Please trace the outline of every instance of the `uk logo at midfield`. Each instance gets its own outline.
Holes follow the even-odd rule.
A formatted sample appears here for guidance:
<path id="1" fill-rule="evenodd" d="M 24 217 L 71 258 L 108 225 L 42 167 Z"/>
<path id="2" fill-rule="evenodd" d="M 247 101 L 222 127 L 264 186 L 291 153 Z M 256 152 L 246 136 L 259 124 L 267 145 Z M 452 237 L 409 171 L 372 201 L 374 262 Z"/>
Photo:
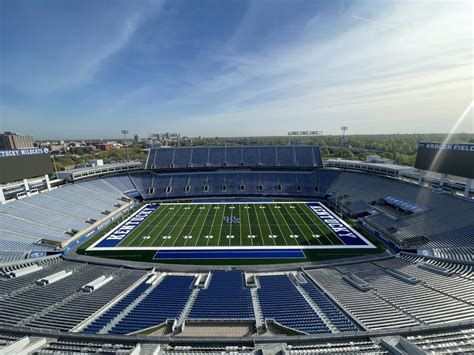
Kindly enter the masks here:
<path id="1" fill-rule="evenodd" d="M 240 223 L 240 218 L 232 216 L 233 217 L 224 217 L 224 221 L 227 223 Z"/>

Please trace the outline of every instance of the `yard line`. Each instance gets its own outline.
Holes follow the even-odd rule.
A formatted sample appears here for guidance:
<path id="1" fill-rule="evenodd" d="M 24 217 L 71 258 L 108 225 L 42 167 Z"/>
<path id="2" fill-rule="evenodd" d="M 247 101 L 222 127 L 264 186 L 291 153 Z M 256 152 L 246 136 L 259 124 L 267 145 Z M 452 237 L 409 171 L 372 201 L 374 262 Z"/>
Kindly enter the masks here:
<path id="1" fill-rule="evenodd" d="M 282 213 L 280 209 L 279 210 L 286 222 L 289 227 L 290 227 L 291 224 L 292 228 L 289 229 L 293 230 L 296 229 L 298 234 L 295 234 L 293 231 L 292 234 L 295 235 L 301 236 L 306 238 L 296 222 L 289 213 L 287 208 L 286 205 L 282 205 L 286 213 L 284 214 Z M 297 238 L 291 238 L 291 235 L 290 238 L 291 239 L 295 240 L 296 244 L 299 246 L 301 245 L 298 240 Z M 291 218 L 291 222 L 290 220 Z"/>
<path id="2" fill-rule="evenodd" d="M 273 233 L 266 217 L 266 215 L 265 210 L 269 209 L 269 205 L 261 205 L 266 208 L 259 208 L 259 210 L 263 210 L 259 214 L 257 211 L 257 219 L 259 222 L 260 229 L 262 234 L 262 240 L 266 240 L 265 239 L 266 236 L 269 240 L 270 239 L 270 244 L 272 240 L 275 245 L 277 245 L 276 244 L 275 240 L 270 238 L 269 239 L 269 235 L 273 235 Z M 264 223 L 261 223 L 262 216 L 264 217 L 265 221 L 262 221 Z"/>
<path id="3" fill-rule="evenodd" d="M 156 228 L 160 228 L 163 229 L 174 219 L 176 215 L 176 211 L 175 210 L 168 207 L 167 208 L 169 213 L 160 221 L 153 225 L 152 229 L 148 232 L 149 234 L 152 238 L 146 242 L 142 242 L 138 245 L 141 246 L 150 246 L 154 245 L 157 240 L 159 240 L 159 233 L 155 232 Z M 163 241 L 159 244 L 161 245 Z M 152 224 L 152 222 L 149 223 Z"/>
<path id="4" fill-rule="evenodd" d="M 250 208 L 251 207 L 247 205 L 245 206 L 249 207 L 248 209 L 246 209 L 248 217 L 249 227 L 250 234 L 253 235 L 252 229 L 251 225 L 252 225 L 251 223 L 249 210 Z M 251 237 L 251 243 L 253 247 L 254 245 L 253 240 Z"/>
<path id="5" fill-rule="evenodd" d="M 232 224 L 233 210 L 234 210 L 233 208 L 229 208 L 230 210 L 230 223 L 228 223 L 229 225 L 229 234 L 231 237 L 232 233 L 232 226 L 233 222 Z M 228 246 L 232 245 L 231 244 L 231 238 L 229 238 L 229 244 Z M 233 206 L 232 204 L 231 206 Z"/>
<path id="6" fill-rule="evenodd" d="M 193 216 L 195 215 L 195 211 L 198 210 L 198 214 L 195 219 L 195 221 L 189 230 L 189 232 L 184 233 L 188 235 L 190 235 L 193 239 L 195 236 L 197 240 L 198 236 L 193 235 L 193 232 L 195 225 L 199 223 L 199 219 L 201 215 L 202 211 L 202 210 L 200 207 L 200 205 L 197 205 L 192 214 L 190 215 Z M 183 246 L 186 246 L 187 242 L 190 239 L 185 239 Z M 185 225 L 188 226 L 188 224 Z"/>
<path id="7" fill-rule="evenodd" d="M 223 221 L 225 210 L 224 208 L 221 209 L 219 205 L 213 205 L 214 207 L 212 208 L 218 207 L 218 209 L 216 209 L 216 212 L 213 224 L 211 227 L 211 232 L 214 237 L 212 241 L 211 240 L 211 245 L 216 246 L 220 246 L 220 239 Z M 216 226 L 216 220 L 220 218 L 220 224 Z M 214 231 L 215 228 L 215 233 Z"/>
<path id="8" fill-rule="evenodd" d="M 287 246 L 288 244 L 286 238 L 285 238 L 282 230 L 281 229 L 280 225 L 277 221 L 275 217 L 271 208 L 269 209 L 269 213 L 270 213 L 272 218 L 275 223 L 274 223 L 277 227 L 280 233 L 279 237 L 284 241 Z M 267 216 L 267 220 L 268 222 L 268 218 Z"/>
<path id="9" fill-rule="evenodd" d="M 118 247 L 123 243 L 123 247 L 129 246 L 134 244 L 137 237 L 141 236 L 140 232 L 143 230 L 144 231 L 143 235 L 147 235 L 146 231 L 147 231 L 149 225 L 152 223 L 164 213 L 166 218 L 166 215 L 170 212 L 162 205 L 156 211 L 160 212 L 155 216 L 154 217 L 154 212 L 150 217 L 149 215 L 150 221 L 148 221 L 148 218 L 144 220 L 140 226 L 130 233 L 128 237 L 121 241 L 117 246 Z M 130 217 L 127 218 L 130 219 Z"/>
<path id="10" fill-rule="evenodd" d="M 314 233 L 304 220 L 301 217 L 297 211 L 296 210 L 295 212 L 296 208 L 292 211 L 288 211 L 285 205 L 285 210 L 287 210 L 291 218 L 302 232 L 304 231 L 301 229 L 303 228 L 308 231 L 309 229 L 309 233 L 310 235 L 314 234 Z M 308 238 L 304 232 L 303 235 L 304 237 L 308 243 L 308 245 L 312 245 L 312 242 Z M 294 218 L 295 214 L 302 223 L 301 226 L 302 228 L 300 228 L 300 224 L 297 223 L 295 217 Z"/>
<path id="11" fill-rule="evenodd" d="M 308 223 L 308 225 L 312 225 L 316 226 L 316 227 L 321 234 L 321 238 L 316 238 L 321 245 L 323 245 L 323 244 L 320 239 L 324 239 L 323 240 L 328 242 L 328 244 L 324 243 L 324 245 L 334 245 L 334 244 L 331 239 L 326 235 L 329 234 L 322 229 L 321 229 L 318 223 L 319 222 L 321 222 L 313 212 L 313 216 L 307 213 L 307 209 L 309 209 L 306 205 L 302 204 L 297 207 L 298 210 L 302 212 L 301 218 L 305 217 L 309 219 L 310 223 Z M 327 230 L 331 233 L 331 231 Z"/>
<path id="12" fill-rule="evenodd" d="M 346 245 L 338 236 L 325 225 L 313 211 L 305 211 L 306 214 L 311 217 L 314 216 L 314 218 L 318 218 L 317 219 L 320 223 L 324 225 L 324 227 L 329 231 L 329 235 L 328 237 L 326 232 L 326 236 L 328 240 L 329 240 L 332 245 L 338 245 L 334 243 L 333 242 L 329 237 L 330 236 L 335 236 L 337 240 L 339 240 L 341 244 L 342 245 Z M 307 210 L 311 210 L 310 209 L 307 205 Z M 319 229 L 321 229 L 320 227 Z"/>
<path id="13" fill-rule="evenodd" d="M 218 244 L 216 245 L 221 246 L 221 237 L 223 226 L 223 219 L 225 215 L 225 206 L 223 206 L 223 211 L 224 211 L 221 217 L 219 234 L 218 237 Z"/>
<path id="14" fill-rule="evenodd" d="M 211 209 L 209 205 L 209 208 L 207 208 L 207 212 L 200 229 L 198 233 L 197 234 L 196 243 L 195 241 L 195 246 L 197 246 L 198 241 L 201 236 L 203 230 L 206 223 L 206 221 L 212 208 Z"/>
<path id="15" fill-rule="evenodd" d="M 156 240 L 156 236 L 154 232 L 155 230 L 161 226 L 163 222 L 168 223 L 173 219 L 175 215 L 171 209 L 168 209 L 168 213 L 160 220 L 155 223 L 154 223 L 156 219 L 154 219 L 148 222 L 146 226 L 146 229 L 143 234 L 146 235 L 150 235 L 152 239 L 146 240 L 148 241 L 143 240 L 139 243 L 138 247 L 145 246 L 152 246 Z M 150 230 L 147 229 L 150 228 Z"/>
<path id="16" fill-rule="evenodd" d="M 179 238 L 182 232 L 187 226 L 190 219 L 193 215 L 193 214 L 196 209 L 195 205 L 194 207 L 187 217 L 186 221 L 183 225 L 173 242 L 172 246 L 175 246 L 176 242 Z M 174 231 L 174 227 L 173 229 L 170 233 L 171 236 L 173 231 Z"/>
<path id="17" fill-rule="evenodd" d="M 240 224 L 240 245 L 243 246 L 249 246 L 252 244 L 251 243 L 246 236 L 250 235 L 249 222 L 248 209 L 245 208 L 245 205 L 240 204 L 239 207 L 241 223 Z"/>
<path id="18" fill-rule="evenodd" d="M 234 237 L 231 241 L 231 246 L 237 246 L 241 245 L 240 239 L 241 237 L 240 228 L 241 230 L 241 221 L 240 210 L 239 205 L 235 206 L 236 205 L 232 205 L 233 209 L 232 210 L 232 218 L 233 218 L 237 219 L 236 224 L 232 223 L 232 233 L 230 234 L 234 235 Z"/>
<path id="19" fill-rule="evenodd" d="M 210 204 L 210 210 L 211 208 L 214 212 L 213 218 L 210 227 L 209 232 L 208 230 L 207 235 L 213 235 L 213 230 L 215 223 L 216 216 L 218 212 L 218 210 L 214 209 L 212 204 L 211 206 Z M 206 246 L 208 246 L 209 242 L 209 237 L 206 242 Z M 217 236 L 214 237 L 217 238 Z"/>
<path id="20" fill-rule="evenodd" d="M 281 209 L 277 209 L 281 219 L 281 221 L 279 221 L 275 218 L 276 221 L 279 225 L 279 227 L 282 232 L 282 238 L 284 238 L 287 245 L 296 245 L 300 245 L 299 244 L 296 239 L 294 239 L 290 238 L 290 235 L 294 233 L 291 228 L 286 219 L 281 211 Z M 287 229 L 288 235 L 284 235 L 283 232 L 283 228 Z"/>
<path id="21" fill-rule="evenodd" d="M 261 241 L 262 246 L 265 246 L 265 242 L 264 242 L 262 230 L 258 219 L 258 213 L 257 206 L 259 209 L 262 205 L 259 206 L 255 204 L 254 206 L 253 204 L 253 209 L 255 212 L 255 219 L 257 223 L 256 223 L 260 232 L 259 238 L 254 238 Z M 253 239 L 252 237 L 251 239 Z M 252 234 L 253 236 L 253 233 Z"/>
<path id="22" fill-rule="evenodd" d="M 172 218 L 168 221 L 165 226 L 162 227 L 156 235 L 156 237 L 158 240 L 163 237 L 163 232 L 169 227 L 172 227 L 171 228 L 170 232 L 176 227 L 176 223 L 171 225 L 169 224 L 176 219 L 176 222 L 179 222 L 181 219 L 185 214 L 180 213 L 183 207 L 184 206 L 179 206 L 178 210 L 173 210 L 174 214 Z M 168 239 L 162 239 L 160 244 L 159 247 L 163 247 L 165 243 L 168 244 Z M 170 233 L 166 232 L 165 235 L 170 236 L 172 237 Z"/>
<path id="23" fill-rule="evenodd" d="M 239 225 L 239 233 L 240 231 L 239 239 L 239 245 L 242 246 L 242 236 L 243 238 L 242 229 L 242 223 L 241 210 L 240 206 L 242 205 L 238 205 L 239 213 L 239 220 L 240 218 Z"/>

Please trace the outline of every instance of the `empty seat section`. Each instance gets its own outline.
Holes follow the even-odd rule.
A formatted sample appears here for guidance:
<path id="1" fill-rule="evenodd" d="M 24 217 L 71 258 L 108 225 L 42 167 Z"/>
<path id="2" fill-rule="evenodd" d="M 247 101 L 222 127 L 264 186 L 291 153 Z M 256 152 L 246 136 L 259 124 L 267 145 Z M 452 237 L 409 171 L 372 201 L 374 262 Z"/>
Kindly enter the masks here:
<path id="1" fill-rule="evenodd" d="M 155 157 L 154 161 L 152 165 L 153 166 L 157 169 L 166 169 L 170 168 L 173 161 L 173 160 L 175 149 L 171 148 L 160 148 L 151 151 L 155 151 Z"/>
<path id="2" fill-rule="evenodd" d="M 326 333 L 330 333 L 330 331 L 301 294 L 287 275 L 277 275 L 273 276 L 259 276 L 260 287 L 258 290 L 258 295 L 263 315 L 267 319 L 274 319 L 277 323 L 300 332 L 309 334 Z"/>
<path id="3" fill-rule="evenodd" d="M 245 287 L 242 271 L 216 271 L 212 273 L 212 277 L 208 288 L 200 290 L 189 315 L 190 319 L 254 319 L 252 300 L 250 290 Z"/>
<path id="4" fill-rule="evenodd" d="M 192 166 L 195 168 L 207 167 L 209 160 L 209 149 L 211 148 L 205 147 L 198 147 L 196 148 L 192 148 Z"/>
<path id="5" fill-rule="evenodd" d="M 168 319 L 177 319 L 185 306 L 192 291 L 193 276 L 166 276 L 164 280 L 157 286 L 129 313 L 121 320 L 118 323 L 109 333 L 114 334 L 126 334 L 151 327 L 160 325 Z"/>
<path id="6" fill-rule="evenodd" d="M 175 168 L 184 168 L 188 167 L 191 162 L 191 156 L 192 148 L 177 148 L 176 147 L 173 161 L 174 167 Z"/>
<path id="7" fill-rule="evenodd" d="M 296 161 L 295 160 L 295 154 L 294 147 L 287 147 L 283 146 L 277 148 L 277 160 L 279 164 L 279 166 L 286 167 L 291 167 L 295 166 Z"/>
<path id="8" fill-rule="evenodd" d="M 259 160 L 259 147 L 245 147 L 243 150 L 243 159 L 244 165 L 250 167 L 254 167 L 258 166 Z"/>
<path id="9" fill-rule="evenodd" d="M 146 165 L 146 169 L 152 169 L 156 168 L 156 161 L 157 149 L 150 149 L 149 154 L 147 158 Z"/>
<path id="10" fill-rule="evenodd" d="M 121 175 L 119 176 L 115 176 L 103 178 L 103 180 L 113 186 L 117 189 L 122 192 L 127 192 L 131 191 L 136 190 L 136 188 L 130 178 L 129 175 Z"/>
<path id="11" fill-rule="evenodd" d="M 277 152 L 277 148 L 273 146 L 269 146 L 271 147 L 260 147 L 259 150 L 260 154 L 259 155 L 259 165 L 264 166 L 277 166 L 278 164 L 276 150 Z"/>
<path id="12" fill-rule="evenodd" d="M 113 306 L 87 326 L 83 331 L 85 333 L 98 333 L 102 329 L 109 323 L 126 308 L 150 286 L 144 282 L 135 288 Z"/>
<path id="13" fill-rule="evenodd" d="M 333 303 L 329 298 L 325 296 L 321 289 L 313 283 L 311 281 L 307 280 L 309 282 L 301 284 L 301 286 L 327 317 L 337 328 L 341 332 L 355 331 L 359 330 L 357 326 L 336 306 Z"/>
<path id="14" fill-rule="evenodd" d="M 242 147 L 229 147 L 227 148 L 226 149 L 226 155 L 225 160 L 226 166 L 230 167 L 234 167 L 241 166 L 243 162 L 243 158 Z"/>
<path id="15" fill-rule="evenodd" d="M 221 167 L 224 165 L 225 159 L 225 148 L 212 148 L 210 149 L 209 158 L 209 162 L 211 167 Z"/>
<path id="16" fill-rule="evenodd" d="M 143 271 L 112 268 L 109 272 L 113 272 L 113 279 L 102 287 L 92 292 L 77 292 L 74 297 L 65 300 L 54 309 L 47 310 L 37 318 L 32 320 L 25 325 L 29 326 L 50 329 L 57 329 L 63 331 L 69 331 L 90 316 L 113 300 L 117 296 L 139 279 L 144 273 Z"/>
<path id="17" fill-rule="evenodd" d="M 312 146 L 297 146 L 293 148 L 295 152 L 296 161 L 299 167 L 311 167 L 315 166 L 316 163 L 314 151 Z"/>

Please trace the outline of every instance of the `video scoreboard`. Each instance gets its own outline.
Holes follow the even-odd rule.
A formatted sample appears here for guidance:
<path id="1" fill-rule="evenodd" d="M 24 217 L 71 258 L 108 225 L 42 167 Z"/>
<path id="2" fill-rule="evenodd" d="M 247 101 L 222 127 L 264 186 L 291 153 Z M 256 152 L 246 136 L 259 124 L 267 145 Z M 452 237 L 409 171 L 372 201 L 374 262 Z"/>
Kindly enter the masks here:
<path id="1" fill-rule="evenodd" d="M 418 148 L 415 165 L 417 169 L 463 177 L 474 178 L 474 144 L 460 144 L 450 143 L 446 144 L 436 143 L 427 143 L 423 142 L 418 144 Z"/>
<path id="2" fill-rule="evenodd" d="M 24 149 L 0 151 L 0 184 L 21 180 L 27 178 L 31 178 L 53 173 L 54 167 L 49 152 L 49 148 L 26 148 Z"/>

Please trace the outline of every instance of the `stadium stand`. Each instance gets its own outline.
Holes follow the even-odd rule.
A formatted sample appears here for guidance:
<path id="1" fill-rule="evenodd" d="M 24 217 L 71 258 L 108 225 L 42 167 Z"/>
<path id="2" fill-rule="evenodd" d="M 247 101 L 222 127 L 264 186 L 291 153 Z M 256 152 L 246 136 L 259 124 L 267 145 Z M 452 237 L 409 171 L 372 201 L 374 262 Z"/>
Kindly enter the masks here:
<path id="1" fill-rule="evenodd" d="M 83 321 L 92 314 L 106 305 L 118 295 L 119 295 L 126 289 L 144 275 L 143 271 L 133 270 L 119 269 L 109 271 L 113 279 L 108 283 L 99 289 L 92 292 L 77 292 L 68 298 L 68 302 L 63 303 L 59 306 L 46 313 L 43 312 L 40 316 L 24 325 L 45 329 L 58 329 L 63 331 L 67 331 L 72 329 Z M 102 270 L 103 273 L 108 270 Z"/>
<path id="2" fill-rule="evenodd" d="M 155 148 L 150 150 L 146 166 L 147 169 L 186 169 L 193 168 L 197 169 L 208 168 L 236 167 L 247 168 L 255 167 L 266 168 L 273 168 L 277 167 L 288 168 L 311 168 L 322 167 L 322 160 L 320 154 L 319 147 L 315 146 L 243 146 L 239 147 L 194 147 L 172 148 Z"/>
<path id="3" fill-rule="evenodd" d="M 312 282 L 307 280 L 307 278 L 303 277 L 304 283 L 301 284 L 301 286 L 308 295 L 316 304 L 320 308 L 322 312 L 335 327 L 339 331 L 344 332 L 353 331 L 357 331 L 358 327 L 351 321 L 347 317 L 336 305 L 327 298 L 320 288 Z"/>
<path id="4" fill-rule="evenodd" d="M 266 319 L 273 319 L 279 324 L 287 328 L 306 334 L 329 333 L 329 329 L 323 321 L 298 290 L 287 275 L 276 275 L 272 276 L 259 276 L 260 289 L 258 289 L 258 294 L 263 314 Z"/>
<path id="5" fill-rule="evenodd" d="M 386 178 L 356 173 L 342 172 L 335 180 L 327 193 L 331 195 L 330 199 L 352 215 L 370 214 L 363 220 L 368 224 L 403 247 L 409 249 L 439 249 L 437 255 L 448 256 L 454 260 L 472 261 L 472 251 L 474 247 L 474 202 L 429 190 L 413 184 Z M 387 207 L 384 198 L 393 197 L 394 191 L 398 200 L 402 200 L 422 210 L 417 213 L 406 214 L 400 212 L 398 208 Z M 442 251 L 448 247 L 447 253 Z M 450 248 L 454 248 L 450 254 Z"/>
<path id="6" fill-rule="evenodd" d="M 239 271 L 214 271 L 212 275 L 208 288 L 200 290 L 194 302 L 189 315 L 189 319 L 254 319 L 254 315 L 250 290 L 244 286 L 243 274 Z"/>
<path id="7" fill-rule="evenodd" d="M 266 335 L 285 352 L 295 354 L 320 353 L 411 353 L 419 351 L 449 353 L 473 353 L 474 291 L 474 272 L 472 264 L 474 252 L 474 206 L 472 202 L 394 179 L 322 168 L 319 148 L 308 146 L 261 147 L 173 148 L 151 149 L 146 170 L 121 173 L 70 184 L 0 205 L 0 353 L 5 349 L 32 349 L 39 354 L 76 352 L 103 353 L 178 353 L 224 353 L 251 354 L 262 349 L 252 339 Z M 246 285 L 244 272 L 238 270 L 208 270 L 201 265 L 194 270 L 167 267 L 165 271 L 148 264 L 117 263 L 103 259 L 96 263 L 78 255 L 25 259 L 51 252 L 74 236 L 138 199 L 150 200 L 248 197 L 290 197 L 294 199 L 326 199 L 347 214 L 359 218 L 359 222 L 394 242 L 403 250 L 418 250 L 419 254 L 402 252 L 395 257 L 369 258 L 362 262 L 335 262 L 313 268 L 285 266 L 283 271 L 262 272 L 257 265 L 250 267 L 255 283 Z M 252 324 L 253 337 L 233 335 L 232 345 L 222 346 L 223 339 L 193 344 L 185 330 L 200 322 L 211 330 L 242 321 Z M 157 336 L 157 343 L 144 336 L 150 334 Z M 95 289 L 91 285 L 103 282 L 102 287 Z M 199 285 L 199 277 L 206 281 Z"/>
<path id="8" fill-rule="evenodd" d="M 364 263 L 353 266 L 339 266 L 334 268 L 310 270 L 306 272 L 317 284 L 335 300 L 355 319 L 367 329 L 379 329 L 395 327 L 408 327 L 416 325 L 432 324 L 472 319 L 474 315 L 474 307 L 471 299 L 468 295 L 472 289 L 473 285 L 471 280 L 462 275 L 440 276 L 418 268 L 409 262 L 398 259 L 390 259 L 382 262 Z M 359 290 L 345 280 L 343 275 L 354 275 L 369 284 L 370 289 L 366 291 Z M 391 273 L 390 270 L 397 270 L 416 278 L 416 282 L 412 283 Z"/>
<path id="9" fill-rule="evenodd" d="M 108 184 L 109 184 L 122 193 L 126 194 L 132 192 L 137 191 L 137 189 L 130 178 L 129 175 L 117 175 L 119 176 L 114 176 L 106 177 L 102 178 L 102 181 Z"/>
<path id="10" fill-rule="evenodd" d="M 96 222 L 102 220 L 115 211 L 129 203 L 130 199 L 123 194 L 121 190 L 104 180 L 92 180 L 75 184 L 71 184 L 22 199 L 10 202 L 0 206 L 0 259 L 4 261 L 22 258 L 30 252 L 39 252 L 52 251 L 57 247 L 65 244 L 77 233 L 88 228 Z M 126 178 L 116 178 L 113 182 L 119 181 L 123 184 L 127 182 Z M 125 187 L 130 188 L 131 180 L 127 177 L 130 184 Z"/>
<path id="11" fill-rule="evenodd" d="M 2 301 L 0 307 L 1 322 L 6 324 L 65 330 L 69 330 L 114 298 L 144 273 L 95 265 L 90 265 L 63 261 L 33 274 L 28 278 L 24 276 L 17 279 L 23 282 L 21 287 L 7 293 L 7 289 L 2 286 L 9 286 L 9 280 L 1 280 L 1 296 Z M 81 291 L 81 287 L 103 275 L 114 277 L 111 281 L 96 291 L 90 293 Z M 58 281 L 45 286 L 38 284 L 37 280 L 48 275 L 52 275 L 63 270 L 72 271 L 71 275 Z"/>
<path id="12" fill-rule="evenodd" d="M 8 346 L 19 352 L 23 349 L 31 348 L 36 342 L 35 353 L 40 354 L 49 354 L 56 353 L 67 354 L 71 353 L 106 354 L 151 354 L 156 353 L 174 355 L 186 353 L 199 354 L 219 354 L 228 353 L 246 355 L 254 354 L 276 348 L 269 342 L 267 348 L 266 343 L 262 341 L 257 345 L 247 342 L 234 342 L 229 346 L 208 343 L 192 344 L 181 342 L 177 339 L 160 340 L 160 342 L 146 341 L 142 338 L 134 339 L 119 338 L 115 337 L 91 338 L 78 337 L 63 334 L 59 336 L 51 334 L 38 334 L 27 339 L 18 332 L 5 330 L 0 332 L 0 350 L 6 350 Z M 411 353 L 405 350 L 419 351 L 421 353 L 441 353 L 445 354 L 458 353 L 471 353 L 473 349 L 474 331 L 470 328 L 454 330 L 415 331 L 404 336 L 386 336 L 378 339 L 383 340 L 391 338 L 398 344 L 403 343 L 404 347 L 385 347 L 388 341 L 383 342 L 365 337 L 351 338 L 336 340 L 328 338 L 300 341 L 287 338 L 278 345 L 278 349 L 286 353 L 295 355 L 323 353 L 332 354 L 382 354 L 395 353 Z M 274 344 L 275 339 L 271 339 Z"/>
<path id="13" fill-rule="evenodd" d="M 100 333 L 103 328 L 109 323 L 134 301 L 145 291 L 149 288 L 149 284 L 144 282 L 132 290 L 99 317 L 97 318 L 84 329 L 83 332 L 88 333 Z"/>
<path id="14" fill-rule="evenodd" d="M 338 173 L 321 169 L 313 172 L 276 171 L 248 171 L 244 172 L 226 171 L 203 173 L 157 173 L 153 172 L 130 174 L 130 177 L 144 199 L 196 198 L 200 197 L 233 196 L 296 196 L 302 198 L 307 197 L 323 197 L 334 179 Z"/>
<path id="15" fill-rule="evenodd" d="M 172 276 L 166 276 L 150 293 L 149 292 L 141 302 L 130 310 L 109 332 L 112 334 L 126 334 L 135 332 L 142 329 L 159 326 L 168 319 L 175 319 L 179 317 L 191 293 L 194 276 Z"/>
<path id="16" fill-rule="evenodd" d="M 474 279 L 472 266 L 447 262 L 404 253 L 397 258 L 391 257 L 353 264 L 345 263 L 297 272 L 254 273 L 260 307 L 269 331 L 287 332 L 284 339 L 288 351 L 295 354 L 314 352 L 339 353 L 345 352 L 374 353 L 385 353 L 393 348 L 418 347 L 426 351 L 467 351 L 472 349 L 473 332 L 466 322 L 474 320 Z M 92 352 L 143 351 L 153 343 L 141 344 L 139 338 L 121 338 L 120 335 L 160 329 L 170 345 L 164 347 L 168 353 L 175 353 L 180 349 L 188 351 L 200 349 L 171 343 L 179 337 L 179 327 L 167 335 L 163 332 L 169 319 L 175 322 L 183 315 L 190 320 L 214 320 L 217 328 L 220 322 L 246 318 L 255 322 L 250 291 L 244 283 L 244 274 L 240 271 L 212 271 L 203 288 L 197 287 L 196 273 L 162 273 L 147 269 L 130 269 L 118 266 L 67 261 L 58 256 L 11 264 L 0 268 L 0 349 L 25 344 L 38 346 L 38 353 L 57 351 L 76 351 L 80 348 Z M 360 291 L 342 278 L 351 273 L 370 284 L 369 291 Z M 84 285 L 103 276 L 113 276 L 112 280 L 92 292 L 83 291 Z M 290 337 L 300 334 L 318 334 L 321 338 L 307 339 Z M 63 271 L 72 273 L 54 282 L 51 276 Z M 253 346 L 236 345 L 235 351 L 254 351 Z M 87 338 L 87 333 L 97 337 L 115 335 L 103 342 L 98 338 Z M 327 338 L 332 333 L 339 333 L 344 337 L 336 339 Z M 415 284 L 402 279 L 406 275 L 416 279 Z M 37 281 L 50 278 L 51 282 L 45 285 Z M 24 340 L 21 331 L 30 334 L 28 341 Z M 360 330 L 372 332 L 371 339 Z M 40 333 L 49 330 L 59 331 L 62 333 Z M 69 339 L 67 334 L 82 336 Z M 246 338 L 235 338 L 242 342 Z"/>
<path id="17" fill-rule="evenodd" d="M 474 328 L 469 329 L 465 329 L 446 332 L 439 332 L 432 334 L 415 335 L 407 336 L 406 339 L 425 351 L 431 353 L 470 353 L 474 352 Z"/>

